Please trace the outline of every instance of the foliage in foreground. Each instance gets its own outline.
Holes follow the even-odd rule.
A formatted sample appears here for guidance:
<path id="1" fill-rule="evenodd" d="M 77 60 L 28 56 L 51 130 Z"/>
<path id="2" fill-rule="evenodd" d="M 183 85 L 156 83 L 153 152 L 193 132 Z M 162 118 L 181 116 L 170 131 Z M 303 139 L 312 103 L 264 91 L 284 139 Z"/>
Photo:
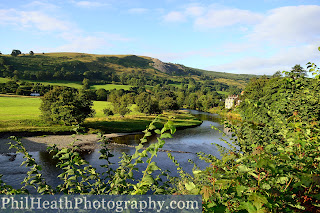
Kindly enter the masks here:
<path id="1" fill-rule="evenodd" d="M 182 182 L 177 180 L 178 191 L 183 194 L 203 194 L 204 209 L 209 212 L 320 212 L 320 134 L 319 130 L 320 114 L 320 90 L 319 71 L 314 64 L 309 63 L 309 69 L 316 74 L 314 79 L 306 78 L 295 71 L 285 72 L 285 77 L 263 78 L 251 82 L 246 89 L 244 98 L 240 110 L 247 121 L 240 126 L 228 125 L 237 137 L 233 138 L 230 149 L 225 149 L 221 146 L 222 159 L 200 153 L 199 157 L 211 164 L 204 170 L 194 170 L 193 175 L 181 172 L 181 176 L 185 177 Z"/>
<path id="2" fill-rule="evenodd" d="M 103 194 L 116 195 L 122 194 L 139 195 L 145 194 L 149 192 L 156 194 L 168 194 L 172 193 L 172 189 L 167 181 L 162 181 L 162 178 L 166 178 L 167 172 L 160 169 L 152 159 L 156 156 L 158 151 L 165 143 L 164 139 L 170 137 L 176 130 L 171 121 L 166 123 L 161 130 L 157 129 L 154 124 L 159 120 L 155 119 L 144 132 L 146 132 L 139 145 L 135 147 L 136 151 L 131 157 L 123 152 L 119 167 L 115 169 L 111 167 L 110 157 L 114 156 L 109 151 L 107 147 L 108 142 L 103 136 L 101 139 L 101 144 L 103 148 L 100 151 L 101 155 L 98 159 L 105 160 L 105 164 L 100 166 L 106 169 L 103 173 L 98 173 L 95 168 L 90 165 L 80 157 L 79 151 L 79 147 L 73 145 L 69 148 L 58 149 L 56 145 L 49 147 L 49 152 L 53 154 L 54 158 L 58 161 L 57 166 L 64 170 L 58 177 L 64 182 L 55 188 L 46 183 L 40 172 L 41 168 L 35 160 L 26 150 L 21 141 L 14 137 L 10 138 L 17 142 L 11 144 L 10 148 L 15 148 L 18 152 L 23 154 L 26 159 L 22 164 L 30 168 L 30 170 L 22 183 L 23 187 L 20 189 L 14 189 L 0 180 L 0 194 L 29 194 L 29 186 L 33 187 L 41 194 L 55 194 L 59 193 L 68 194 L 92 194 L 99 195 Z M 158 142 L 153 144 L 146 148 L 143 148 L 143 143 L 147 142 L 147 137 L 152 135 L 151 131 L 160 134 Z M 138 164 L 146 163 L 146 169 L 141 171 L 142 177 L 139 181 L 134 179 L 134 174 L 139 172 Z M 159 171 L 157 175 L 153 175 L 155 171 Z"/>
<path id="3" fill-rule="evenodd" d="M 186 174 L 177 161 L 169 154 L 170 159 L 177 165 L 179 177 L 170 177 L 166 171 L 162 171 L 152 160 L 159 150 L 166 142 L 162 139 L 169 138 L 175 131 L 175 127 L 169 121 L 162 130 L 155 129 L 155 121 L 151 123 L 144 136 L 133 155 L 123 154 L 118 168 L 113 169 L 109 160 L 112 155 L 106 147 L 106 140 L 104 144 L 100 158 L 106 161 L 104 173 L 100 174 L 90 165 L 80 157 L 76 147 L 59 150 L 55 145 L 49 149 L 59 161 L 57 165 L 65 171 L 57 177 L 63 180 L 62 184 L 55 188 L 47 184 L 39 172 L 40 167 L 27 152 L 19 140 L 16 145 L 12 145 L 25 155 L 26 160 L 24 163 L 31 168 L 24 181 L 24 186 L 20 189 L 14 189 L 1 181 L 0 189 L 2 194 L 13 194 L 28 193 L 27 186 L 32 185 L 40 194 L 53 194 L 57 193 L 72 194 L 127 194 L 134 195 L 150 193 L 155 194 L 201 194 L 203 198 L 203 211 L 209 212 L 317 212 L 320 208 L 320 151 L 319 106 L 320 98 L 319 94 L 320 78 L 319 71 L 314 64 L 309 64 L 310 71 L 316 73 L 315 79 L 307 79 L 302 76 L 288 75 L 267 80 L 265 85 L 270 87 L 269 93 L 256 96 L 258 99 L 249 98 L 254 96 L 247 95 L 241 107 L 244 114 L 246 109 L 259 112 L 258 123 L 246 122 L 239 126 L 228 125 L 236 135 L 231 142 L 225 141 L 230 146 L 229 150 L 221 147 L 222 158 L 218 159 L 214 156 L 198 153 L 199 157 L 211 165 L 202 170 L 195 166 L 193 174 Z M 144 149 L 143 144 L 153 132 L 159 134 L 158 142 Z M 144 171 L 138 170 L 138 165 L 143 163 L 147 166 Z M 141 171 L 141 178 L 137 180 L 133 176 Z M 272 97 L 274 101 L 270 103 L 261 101 Z M 250 94 L 250 86 L 245 90 Z"/>

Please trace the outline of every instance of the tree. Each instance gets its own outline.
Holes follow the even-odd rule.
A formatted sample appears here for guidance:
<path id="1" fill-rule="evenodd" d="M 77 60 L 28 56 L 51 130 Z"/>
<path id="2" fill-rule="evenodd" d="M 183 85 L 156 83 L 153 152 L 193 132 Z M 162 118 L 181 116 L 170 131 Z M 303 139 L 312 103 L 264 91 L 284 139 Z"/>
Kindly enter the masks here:
<path id="1" fill-rule="evenodd" d="M 42 101 L 40 108 L 42 113 L 42 117 L 46 120 L 55 123 L 62 122 L 66 125 L 80 124 L 88 117 L 93 117 L 95 111 L 92 109 L 93 103 L 92 101 L 85 92 L 81 91 L 80 92 L 75 89 L 59 87 L 55 87 L 54 89 L 48 92 L 43 96 Z"/>
<path id="2" fill-rule="evenodd" d="M 119 98 L 115 100 L 114 100 L 113 104 L 113 108 L 114 108 L 113 112 L 121 115 L 122 116 L 123 116 L 131 111 L 130 110 L 129 108 L 128 110 L 128 105 L 129 105 L 128 101 L 125 95 L 124 95 Z"/>
<path id="3" fill-rule="evenodd" d="M 19 50 L 14 50 L 16 49 L 12 50 L 12 51 L 11 55 L 15 57 L 19 55 L 20 53 L 21 55 L 21 51 Z"/>
<path id="4" fill-rule="evenodd" d="M 96 92 L 97 100 L 100 101 L 107 101 L 107 99 L 109 92 L 106 90 L 102 88 L 98 89 Z"/>
<path id="5" fill-rule="evenodd" d="M 113 111 L 111 109 L 105 108 L 104 107 L 103 112 L 106 116 L 110 116 L 114 115 Z"/>
<path id="6" fill-rule="evenodd" d="M 283 76 L 281 75 L 283 74 L 279 71 L 278 71 L 271 76 L 274 78 Z"/>
<path id="7" fill-rule="evenodd" d="M 35 54 L 33 53 L 35 52 L 31 51 L 29 52 L 30 56 L 33 56 Z"/>
<path id="8" fill-rule="evenodd" d="M 139 94 L 136 99 L 136 103 L 138 108 L 138 111 L 143 113 L 150 114 L 156 114 L 161 113 L 161 110 L 160 110 L 158 101 L 153 98 L 149 93 L 145 92 Z"/>
<path id="9" fill-rule="evenodd" d="M 297 64 L 293 67 L 292 68 L 290 72 L 286 72 L 286 76 L 293 78 L 295 78 L 306 77 L 307 73 L 305 69 L 298 64 Z"/>
<path id="10" fill-rule="evenodd" d="M 85 78 L 84 78 L 82 82 L 83 86 L 83 89 L 89 89 L 90 87 L 89 83 L 89 79 Z"/>
<path id="11" fill-rule="evenodd" d="M 159 103 L 159 108 L 162 110 L 178 110 L 179 108 L 179 107 L 176 100 L 173 99 L 175 98 L 169 97 L 165 97 L 165 98 L 160 100 Z"/>

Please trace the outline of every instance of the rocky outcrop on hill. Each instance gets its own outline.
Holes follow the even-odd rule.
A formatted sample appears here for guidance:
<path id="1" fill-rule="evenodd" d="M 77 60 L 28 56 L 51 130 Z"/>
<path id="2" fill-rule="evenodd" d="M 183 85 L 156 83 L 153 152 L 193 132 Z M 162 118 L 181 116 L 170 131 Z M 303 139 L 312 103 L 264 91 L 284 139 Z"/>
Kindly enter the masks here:
<path id="1" fill-rule="evenodd" d="M 185 68 L 183 66 L 176 64 L 169 63 L 165 63 L 156 58 L 152 58 L 153 63 L 151 63 L 151 66 L 156 69 L 162 72 L 169 74 L 185 74 L 186 72 Z"/>

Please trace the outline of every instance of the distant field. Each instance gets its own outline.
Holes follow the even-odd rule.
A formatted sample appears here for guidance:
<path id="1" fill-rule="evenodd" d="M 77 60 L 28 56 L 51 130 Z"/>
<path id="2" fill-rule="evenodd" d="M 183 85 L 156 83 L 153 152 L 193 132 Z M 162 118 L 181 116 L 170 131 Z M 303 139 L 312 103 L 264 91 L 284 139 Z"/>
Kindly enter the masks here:
<path id="1" fill-rule="evenodd" d="M 39 107 L 41 102 L 40 98 L 20 97 L 4 97 L 0 96 L 0 121 L 7 120 L 12 120 L 31 119 L 35 119 L 39 117 L 40 113 Z"/>
<path id="2" fill-rule="evenodd" d="M 228 95 L 230 93 L 226 91 L 217 91 L 217 93 L 224 95 Z"/>
<path id="3" fill-rule="evenodd" d="M 178 83 L 179 84 L 175 83 L 177 84 L 170 84 L 168 85 L 174 86 L 178 88 L 182 88 L 182 84 Z"/>
<path id="4" fill-rule="evenodd" d="M 72 126 L 66 126 L 58 124 L 50 124 L 43 121 L 40 117 L 41 113 L 39 107 L 41 103 L 41 99 L 36 97 L 31 97 L 15 96 L 11 97 L 0 95 L 0 132 L 47 132 L 52 133 L 71 132 L 73 128 Z M 98 101 L 94 101 L 94 108 L 96 112 L 95 118 L 87 118 L 83 125 L 88 128 L 91 133 L 102 131 L 106 133 L 117 132 L 132 132 L 145 130 L 146 127 L 155 116 L 147 116 L 141 113 L 136 110 L 136 105 L 134 104 L 130 106 L 131 112 L 127 115 L 123 117 L 119 115 L 110 116 L 108 117 L 103 114 L 103 109 L 106 108 L 112 109 L 113 107 L 110 102 Z M 171 112 L 164 114 L 165 118 L 161 123 L 165 123 L 168 117 L 176 117 L 174 122 L 177 127 L 182 126 L 189 126 L 198 125 L 202 122 L 187 114 L 175 114 Z"/>
<path id="5" fill-rule="evenodd" d="M 82 82 L 68 81 L 38 81 L 24 80 L 24 81 L 36 83 L 40 83 L 44 85 L 48 85 L 61 86 L 71 87 L 79 89 L 82 88 Z M 105 85 L 94 85 L 89 88 L 94 89 L 98 89 L 102 88 L 107 90 L 120 89 L 128 90 L 133 86 L 129 85 L 125 85 L 111 84 L 107 84 Z M 11 80 L 8 78 L 0 78 L 0 83 L 5 83 Z"/>
<path id="6" fill-rule="evenodd" d="M 76 88 L 78 89 L 82 87 L 82 83 L 80 82 L 63 81 L 31 81 L 27 80 L 28 82 L 39 83 L 44 84 L 42 85 L 46 85 L 63 86 Z"/>
<path id="7" fill-rule="evenodd" d="M 106 90 L 121 89 L 128 90 L 133 86 L 129 85 L 121 85 L 111 84 L 108 84 L 104 85 L 94 85 L 89 88 L 94 89 L 98 90 L 98 89 L 102 88 Z"/>
<path id="8" fill-rule="evenodd" d="M 224 83 L 230 86 L 235 86 L 241 89 L 244 89 L 246 85 L 246 82 L 242 80 L 237 80 L 237 81 L 232 79 L 219 78 L 215 79 L 215 80 L 221 83 Z"/>
<path id="9" fill-rule="evenodd" d="M 0 122 L 4 120 L 13 120 L 34 119 L 38 119 L 41 113 L 39 109 L 41 102 L 40 98 L 25 97 L 21 96 L 17 97 L 5 97 L 0 95 Z M 94 106 L 93 107 L 96 112 L 95 117 L 99 118 L 104 117 L 103 110 L 104 108 L 113 109 L 112 103 L 103 101 L 93 101 Z M 137 115 L 142 113 L 137 112 L 135 104 L 130 107 L 132 111 L 129 115 Z"/>

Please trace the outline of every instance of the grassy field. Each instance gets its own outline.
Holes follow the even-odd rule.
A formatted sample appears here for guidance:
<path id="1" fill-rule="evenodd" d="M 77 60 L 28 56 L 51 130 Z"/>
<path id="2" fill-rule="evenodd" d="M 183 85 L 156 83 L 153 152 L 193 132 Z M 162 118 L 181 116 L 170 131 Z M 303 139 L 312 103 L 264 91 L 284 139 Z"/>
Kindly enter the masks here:
<path id="1" fill-rule="evenodd" d="M 29 82 L 36 83 L 40 83 L 44 85 L 48 85 L 59 86 L 71 87 L 79 89 L 82 88 L 82 84 L 81 82 L 61 81 L 32 81 L 26 80 Z"/>
<path id="2" fill-rule="evenodd" d="M 11 120 L 32 119 L 36 119 L 39 117 L 40 113 L 39 107 L 41 102 L 40 98 L 24 97 L 4 97 L 0 96 L 0 119 L 3 120 Z"/>
<path id="3" fill-rule="evenodd" d="M 39 81 L 23 80 L 25 81 L 35 83 L 40 83 L 44 85 L 49 85 L 60 86 L 71 87 L 79 89 L 82 88 L 82 82 L 70 81 Z M 129 85 L 125 85 L 111 84 L 106 84 L 104 85 L 93 85 L 89 88 L 94 89 L 98 89 L 102 88 L 107 90 L 120 89 L 128 90 L 133 86 Z M 0 78 L 0 83 L 5 83 L 11 80 L 8 78 Z"/>
<path id="4" fill-rule="evenodd" d="M 39 107 L 41 103 L 41 99 L 36 97 L 31 97 L 15 96 L 13 97 L 0 95 L 0 133 L 9 132 L 42 132 L 51 133 L 68 132 L 72 131 L 73 127 L 56 124 L 49 124 L 43 121 L 40 116 L 41 114 Z M 112 109 L 113 107 L 110 102 L 99 101 L 95 101 L 93 108 L 95 109 L 96 113 L 95 117 L 86 119 L 84 125 L 91 133 L 98 132 L 110 133 L 113 132 L 135 132 L 144 130 L 155 116 L 147 116 L 141 113 L 136 110 L 136 105 L 130 105 L 131 112 L 123 117 L 117 114 L 113 116 L 106 117 L 103 113 L 103 109 L 106 108 Z M 174 121 L 177 127 L 192 126 L 202 123 L 189 114 L 180 112 L 172 113 L 163 113 L 163 120 L 162 124 L 157 124 L 161 126 L 170 117 L 175 117 Z"/>
<path id="5" fill-rule="evenodd" d="M 129 85 L 121 85 L 111 84 L 107 84 L 105 85 L 94 85 L 90 87 L 90 89 L 94 89 L 98 90 L 98 89 L 102 88 L 106 90 L 121 89 L 128 90 L 133 86 Z"/>

